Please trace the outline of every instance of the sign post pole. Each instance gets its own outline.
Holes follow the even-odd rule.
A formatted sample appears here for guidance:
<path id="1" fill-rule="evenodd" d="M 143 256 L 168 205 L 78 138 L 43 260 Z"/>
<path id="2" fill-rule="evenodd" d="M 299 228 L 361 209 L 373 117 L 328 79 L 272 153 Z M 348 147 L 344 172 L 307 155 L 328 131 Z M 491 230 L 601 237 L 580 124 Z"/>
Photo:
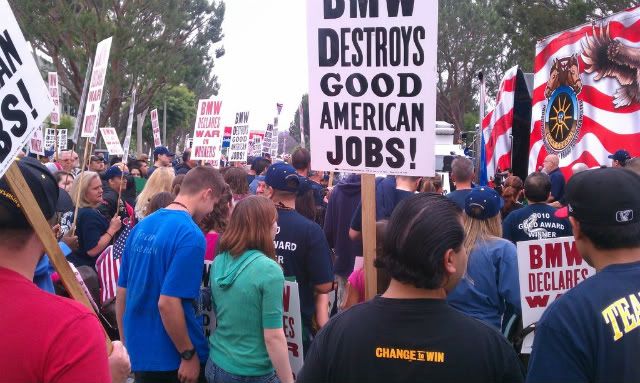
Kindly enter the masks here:
<path id="1" fill-rule="evenodd" d="M 374 265 L 374 261 L 376 257 L 376 212 L 375 185 L 375 175 L 371 174 L 363 174 L 361 183 L 362 213 L 363 256 L 364 260 L 365 288 L 365 296 L 366 300 L 372 299 L 377 293 L 377 271 Z"/>

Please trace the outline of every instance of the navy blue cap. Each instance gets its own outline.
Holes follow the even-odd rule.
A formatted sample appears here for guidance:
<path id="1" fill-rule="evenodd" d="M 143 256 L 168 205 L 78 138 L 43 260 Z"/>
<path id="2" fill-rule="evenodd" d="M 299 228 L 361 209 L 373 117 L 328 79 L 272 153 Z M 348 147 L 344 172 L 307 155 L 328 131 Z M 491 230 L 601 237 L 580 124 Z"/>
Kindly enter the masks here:
<path id="1" fill-rule="evenodd" d="M 495 216 L 500 213 L 501 208 L 504 206 L 504 202 L 502 198 L 494 189 L 487 187 L 475 187 L 467 196 L 465 200 L 465 213 L 470 217 L 481 220 L 486 220 Z"/>
<path id="2" fill-rule="evenodd" d="M 312 183 L 313 185 L 313 181 L 307 177 L 303 177 L 301 176 L 299 177 L 300 183 L 297 194 L 300 196 L 304 194 L 313 188 Z"/>
<path id="3" fill-rule="evenodd" d="M 153 153 L 155 156 L 162 155 L 175 156 L 175 154 L 170 151 L 169 150 L 167 147 L 163 146 L 160 146 L 155 148 Z"/>
<path id="4" fill-rule="evenodd" d="M 55 153 L 54 150 L 49 150 L 45 149 L 44 152 L 44 156 L 47 157 L 53 157 L 54 153 Z"/>
<path id="5" fill-rule="evenodd" d="M 104 180 L 109 180 L 116 177 L 120 177 L 124 176 L 122 171 L 119 167 L 114 165 L 115 166 L 112 166 L 106 170 L 103 176 Z"/>
<path id="6" fill-rule="evenodd" d="M 294 168 L 290 165 L 286 163 L 277 163 L 270 166 L 267 171 L 265 177 L 265 183 L 272 188 L 277 190 L 295 193 L 298 191 L 301 182 Z"/>
<path id="7" fill-rule="evenodd" d="M 631 158 L 629 153 L 625 150 L 622 149 L 618 150 L 613 154 L 608 156 L 608 158 L 615 160 L 622 163 Z"/>

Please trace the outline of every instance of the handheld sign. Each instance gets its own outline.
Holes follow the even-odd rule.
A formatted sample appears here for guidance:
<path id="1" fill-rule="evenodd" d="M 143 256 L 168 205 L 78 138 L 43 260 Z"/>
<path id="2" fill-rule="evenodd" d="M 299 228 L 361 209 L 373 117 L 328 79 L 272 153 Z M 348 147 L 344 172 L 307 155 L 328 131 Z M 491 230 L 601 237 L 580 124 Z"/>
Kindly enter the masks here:
<path id="1" fill-rule="evenodd" d="M 45 148 L 52 150 L 55 148 L 56 142 L 55 143 L 56 137 L 56 129 L 52 128 L 46 128 L 45 131 L 45 136 L 44 140 Z"/>
<path id="2" fill-rule="evenodd" d="M 129 152 L 130 148 L 130 142 L 131 138 L 133 121 L 134 117 L 134 112 L 136 100 L 136 95 L 137 89 L 134 85 L 132 92 L 132 96 L 130 108 L 129 113 L 126 133 L 123 145 L 123 162 L 127 162 Z"/>
<path id="3" fill-rule="evenodd" d="M 41 129 L 37 128 L 34 131 L 29 144 L 29 151 L 37 155 L 43 156 L 45 155 L 44 150 L 44 141 Z"/>
<path id="4" fill-rule="evenodd" d="M 48 95 L 48 90 L 40 75 L 39 71 L 9 5 L 6 0 L 0 0 L 0 9 L 4 9 L 4 16 L 0 17 L 0 72 L 0 128 L 0 176 L 4 175 L 16 155 L 24 146 L 37 128 L 49 114 L 54 106 Z"/>
<path id="5" fill-rule="evenodd" d="M 283 327 L 287 343 L 290 363 L 294 377 L 298 374 L 302 367 L 304 362 L 304 358 L 302 338 L 302 324 L 298 283 L 285 280 L 283 295 Z"/>
<path id="6" fill-rule="evenodd" d="M 539 320 L 546 309 L 551 303 L 563 294 L 587 278 L 595 274 L 595 270 L 587 264 L 579 254 L 573 237 L 565 237 L 551 239 L 517 242 L 519 281 L 523 324 L 525 328 Z M 533 342 L 534 333 L 530 333 L 523 341 L 521 353 L 530 353 Z"/>
<path id="7" fill-rule="evenodd" d="M 262 153 L 270 153 L 272 138 L 273 140 L 273 126 L 272 124 L 268 124 L 264 135 L 262 139 Z"/>
<path id="8" fill-rule="evenodd" d="M 229 160 L 235 162 L 247 162 L 247 155 L 249 135 L 249 127 L 248 123 L 249 115 L 249 111 L 236 113 L 235 123 L 232 129 L 231 139 L 231 143 L 229 151 Z"/>
<path id="9" fill-rule="evenodd" d="M 308 0 L 309 93 L 309 118 L 312 164 L 316 170 L 368 173 L 382 173 L 393 175 L 433 176 L 435 167 L 435 120 L 438 2 L 419 0 L 348 1 L 344 0 L 326 1 Z"/>
<path id="10" fill-rule="evenodd" d="M 87 66 L 83 88 L 81 97 L 75 122 L 74 123 L 74 128 L 72 140 L 75 146 L 78 142 L 78 141 L 84 114 L 84 110 L 86 105 L 86 101 L 91 74 L 92 64 L 92 59 L 89 59 Z"/>
<path id="11" fill-rule="evenodd" d="M 68 148 L 68 133 L 67 129 L 57 129 L 57 146 L 58 152 L 62 151 L 66 151 Z"/>
<path id="12" fill-rule="evenodd" d="M 151 120 L 153 135 L 154 143 L 154 147 L 157 147 L 162 146 L 161 140 L 159 123 L 157 109 L 153 109 L 151 112 Z"/>
<path id="13" fill-rule="evenodd" d="M 224 132 L 222 144 L 222 148 L 229 148 L 231 143 L 232 127 L 227 126 L 225 127 L 224 128 Z"/>
<path id="14" fill-rule="evenodd" d="M 100 128 L 101 134 L 107 148 L 109 155 L 116 156 L 123 156 L 124 152 L 119 140 L 117 133 L 115 129 L 111 127 Z"/>
<path id="15" fill-rule="evenodd" d="M 100 106 L 107 68 L 109 61 L 110 50 L 112 42 L 112 36 L 98 43 L 92 71 L 85 111 L 81 137 L 86 138 L 91 138 L 96 137 L 99 124 L 99 120 Z"/>
<path id="16" fill-rule="evenodd" d="M 51 124 L 56 125 L 60 125 L 60 116 L 59 93 L 58 76 L 56 72 L 48 72 L 48 80 L 49 94 L 54 106 L 50 115 L 50 120 Z"/>
<path id="17" fill-rule="evenodd" d="M 222 134 L 220 121 L 221 117 L 221 100 L 204 99 L 199 100 L 194 130 L 191 159 L 196 160 L 202 160 L 216 165 L 219 161 L 221 157 Z"/>

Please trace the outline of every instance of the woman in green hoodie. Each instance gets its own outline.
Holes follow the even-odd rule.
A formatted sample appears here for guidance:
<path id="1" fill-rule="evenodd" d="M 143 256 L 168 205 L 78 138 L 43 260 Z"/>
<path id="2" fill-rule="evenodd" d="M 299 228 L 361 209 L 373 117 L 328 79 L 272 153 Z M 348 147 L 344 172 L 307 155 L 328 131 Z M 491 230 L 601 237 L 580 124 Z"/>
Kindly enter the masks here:
<path id="1" fill-rule="evenodd" d="M 210 354 L 206 369 L 206 376 L 209 383 L 246 382 L 276 382 L 289 383 L 294 381 L 288 358 L 288 350 L 283 328 L 283 299 L 284 276 L 281 268 L 275 260 L 274 238 L 277 230 L 277 213 L 272 201 L 260 196 L 251 196 L 238 202 L 234 209 L 228 226 L 219 243 L 219 254 L 214 260 L 210 275 L 210 283 L 214 308 L 218 326 L 209 339 Z"/>

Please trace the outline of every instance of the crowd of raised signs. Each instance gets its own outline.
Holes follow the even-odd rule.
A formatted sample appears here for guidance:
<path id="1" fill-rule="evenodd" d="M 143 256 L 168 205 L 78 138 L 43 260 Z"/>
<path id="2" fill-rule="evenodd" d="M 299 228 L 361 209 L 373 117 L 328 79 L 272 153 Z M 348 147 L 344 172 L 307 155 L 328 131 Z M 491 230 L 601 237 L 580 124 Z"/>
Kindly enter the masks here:
<path id="1" fill-rule="evenodd" d="M 463 382 L 640 382 L 640 366 L 632 361 L 640 348 L 640 160 L 621 149 L 611 156 L 611 164 L 593 170 L 577 164 L 567 182 L 555 154 L 545 157 L 543 168 L 522 179 L 511 174 L 499 185 L 476 186 L 473 161 L 460 156 L 451 163 L 451 179 L 455 190 L 443 197 L 441 177 L 388 176 L 376 178 L 377 279 L 379 295 L 366 302 L 362 236 L 361 175 L 313 172 L 309 151 L 300 147 L 284 160 L 260 157 L 216 169 L 195 163 L 187 150 L 178 158 L 165 147 L 156 147 L 152 158 L 120 159 L 91 154 L 83 171 L 75 151 L 61 152 L 54 161 L 26 156 L 16 161 L 69 262 L 74 266 L 97 314 L 63 296 L 68 295 L 5 179 L 0 185 L 0 351 L 0 378 L 0 382 L 389 382 L 438 381 Z M 537 324 L 531 357 L 520 354 L 522 329 L 517 242 L 573 236 L 581 256 L 597 273 L 578 284 L 549 306 Z M 298 282 L 302 338 L 303 368 L 293 370 L 285 331 L 294 328 L 283 322 L 283 289 L 286 280 Z M 203 313 L 210 308 L 215 314 L 216 327 L 206 338 Z M 114 341 L 114 352 L 106 354 L 104 332 Z"/>

